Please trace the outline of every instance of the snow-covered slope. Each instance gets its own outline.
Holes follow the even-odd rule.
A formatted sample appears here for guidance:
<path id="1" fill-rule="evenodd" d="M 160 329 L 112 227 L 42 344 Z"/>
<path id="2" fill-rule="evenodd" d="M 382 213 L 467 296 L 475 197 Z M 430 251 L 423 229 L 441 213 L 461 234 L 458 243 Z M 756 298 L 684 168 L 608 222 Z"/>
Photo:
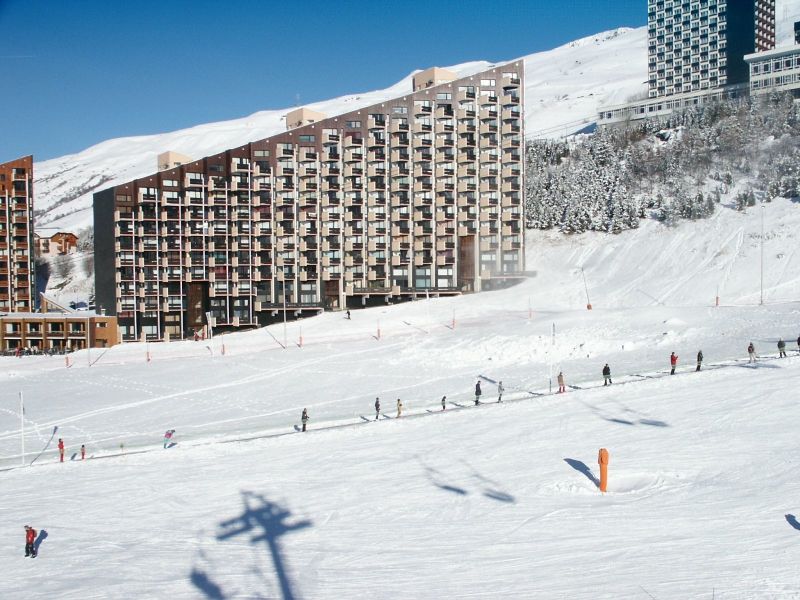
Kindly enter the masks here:
<path id="1" fill-rule="evenodd" d="M 94 191 L 152 173 L 159 153 L 170 149 L 197 158 L 275 134 L 286 129 L 282 118 L 290 108 L 257 112 L 245 118 L 203 125 L 163 134 L 114 139 L 93 146 L 79 153 L 35 163 L 37 226 L 76 230 L 92 225 L 91 204 Z M 526 126 L 529 134 L 558 135 L 580 129 L 587 120 L 592 120 L 600 104 L 623 100 L 646 89 L 646 28 L 630 29 L 623 28 L 582 39 L 548 52 L 526 55 Z M 309 105 L 313 109 L 335 115 L 402 95 L 411 89 L 412 73 L 391 87 L 381 90 L 346 96 Z M 492 67 L 491 63 L 477 61 L 447 67 L 464 76 Z"/>
<path id="2" fill-rule="evenodd" d="M 652 221 L 624 236 L 599 235 L 530 239 L 528 267 L 538 274 L 507 290 L 355 311 L 351 321 L 334 312 L 288 325 L 286 350 L 282 325 L 205 341 L 149 345 L 127 345 L 75 354 L 68 369 L 62 357 L 0 358 L 0 467 L 20 464 L 19 393 L 24 394 L 25 462 L 35 467 L 0 473 L 0 554 L 8 576 L 0 578 L 0 598 L 15 598 L 432 598 L 798 598 L 799 516 L 795 425 L 800 408 L 792 392 L 800 382 L 800 358 L 796 353 L 800 284 L 792 248 L 800 217 L 792 201 L 776 200 L 764 208 L 765 306 L 758 306 L 761 209 L 720 211 L 715 219 L 668 229 Z M 611 452 L 609 492 L 602 496 L 595 487 L 597 450 L 602 446 Z M 23 558 L 23 524 L 46 530 L 36 561 Z M 788 359 L 767 359 L 780 335 L 790 341 Z M 548 393 L 559 369 L 567 375 L 568 394 Z M 302 408 L 309 408 L 311 432 L 294 433 Z M 164 451 L 160 438 L 167 428 L 177 429 L 177 446 Z M 473 386 L 481 378 L 485 407 L 472 408 Z M 580 267 L 584 267 L 594 308 L 586 311 Z M 59 437 L 67 444 L 66 464 L 58 464 L 54 447 Z M 747 365 L 745 348 L 753 340 L 762 359 Z M 599 372 L 608 361 L 615 383 L 604 388 Z M 668 355 L 679 354 L 678 374 L 667 375 Z M 375 424 L 372 404 L 379 395 L 385 416 Z M 705 370 L 696 374 L 694 356 L 702 348 Z M 499 380 L 505 384 L 504 404 L 495 404 Z M 398 397 L 405 404 L 401 419 L 394 418 Z M 712 307 L 719 282 L 723 306 Z M 243 437 L 260 437 L 247 442 L 221 443 Z M 90 460 L 78 460 L 82 443 Z"/>

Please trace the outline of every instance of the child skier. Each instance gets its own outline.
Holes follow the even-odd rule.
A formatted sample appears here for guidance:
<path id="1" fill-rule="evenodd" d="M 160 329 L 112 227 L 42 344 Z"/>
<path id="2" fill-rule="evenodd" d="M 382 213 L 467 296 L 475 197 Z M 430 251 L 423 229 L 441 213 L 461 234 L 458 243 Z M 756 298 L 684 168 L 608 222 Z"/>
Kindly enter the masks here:
<path id="1" fill-rule="evenodd" d="M 671 369 L 670 374 L 673 375 L 675 374 L 675 371 L 678 360 L 678 357 L 673 351 L 670 356 L 670 361 Z"/>
<path id="2" fill-rule="evenodd" d="M 171 442 L 173 438 L 175 432 L 174 428 L 166 431 L 164 435 L 163 446 L 166 449 Z"/>
<path id="3" fill-rule="evenodd" d="M 559 388 L 558 393 L 564 393 L 565 391 L 565 380 L 564 375 L 562 371 L 559 371 L 557 378 Z"/>
<path id="4" fill-rule="evenodd" d="M 399 418 L 401 417 L 402 409 L 403 406 L 401 401 L 398 397 L 397 402 L 397 418 Z"/>
<path id="5" fill-rule="evenodd" d="M 502 381 L 499 381 L 498 386 L 498 403 L 502 402 L 502 396 L 504 391 L 504 387 Z"/>
<path id="6" fill-rule="evenodd" d="M 697 363 L 696 372 L 701 370 L 701 367 L 703 359 L 703 354 L 702 350 L 699 350 L 697 356 Z"/>
<path id="7" fill-rule="evenodd" d="M 82 444 L 81 447 L 80 451 L 81 455 L 81 460 L 85 460 L 85 445 Z"/>
<path id="8" fill-rule="evenodd" d="M 302 424 L 302 431 L 305 432 L 307 427 L 307 423 L 309 419 L 308 413 L 306 408 L 304 408 L 302 412 L 301 420 Z"/>
<path id="9" fill-rule="evenodd" d="M 36 557 L 37 555 L 35 546 L 36 534 L 37 534 L 36 530 L 26 524 L 24 527 L 26 532 L 25 556 Z"/>
<path id="10" fill-rule="evenodd" d="M 60 458 L 60 462 L 64 462 L 65 447 L 64 444 L 63 440 L 59 437 L 58 443 L 58 447 Z"/>
<path id="11" fill-rule="evenodd" d="M 480 402 L 480 398 L 482 394 L 480 383 L 480 381 L 478 381 L 477 383 L 476 381 L 475 392 L 475 405 L 478 406 Z"/>
<path id="12" fill-rule="evenodd" d="M 442 397 L 441 402 L 443 412 L 445 409 L 446 411 L 446 395 Z"/>
<path id="13" fill-rule="evenodd" d="M 756 362 L 756 357 L 755 350 L 754 346 L 752 342 L 750 342 L 747 348 L 747 350 L 749 357 L 749 363 L 753 363 Z"/>
<path id="14" fill-rule="evenodd" d="M 380 402 L 378 397 L 376 397 L 375 404 L 375 408 L 376 416 L 375 418 L 376 422 L 379 418 L 380 414 Z"/>

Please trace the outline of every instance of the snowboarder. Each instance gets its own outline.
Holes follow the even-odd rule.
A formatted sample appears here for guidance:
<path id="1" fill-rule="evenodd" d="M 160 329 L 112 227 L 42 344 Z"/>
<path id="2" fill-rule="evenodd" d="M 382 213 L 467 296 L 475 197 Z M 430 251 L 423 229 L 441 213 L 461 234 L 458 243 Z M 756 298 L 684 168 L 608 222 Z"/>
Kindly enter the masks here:
<path id="1" fill-rule="evenodd" d="M 80 451 L 81 455 L 81 460 L 85 460 L 85 445 L 83 444 L 82 443 Z"/>
<path id="2" fill-rule="evenodd" d="M 64 444 L 63 440 L 59 437 L 58 443 L 58 447 L 60 458 L 60 462 L 64 462 L 65 447 Z"/>
<path id="3" fill-rule="evenodd" d="M 443 412 L 445 409 L 446 411 L 446 395 L 442 397 L 441 402 Z"/>
<path id="4" fill-rule="evenodd" d="M 678 360 L 678 357 L 673 351 L 670 356 L 670 361 L 671 369 L 670 374 L 673 375 L 675 374 L 675 371 Z"/>
<path id="5" fill-rule="evenodd" d="M 27 525 L 24 526 L 26 533 L 25 556 L 36 557 L 37 555 L 35 545 L 36 535 L 37 533 L 35 529 Z"/>
<path id="6" fill-rule="evenodd" d="M 398 397 L 397 402 L 397 418 L 399 418 L 401 417 L 402 409 L 403 406 L 401 401 Z"/>
<path id="7" fill-rule="evenodd" d="M 558 393 L 564 393 L 565 391 L 565 382 L 564 375 L 562 371 L 559 371 L 557 378 L 559 388 Z"/>
<path id="8" fill-rule="evenodd" d="M 756 357 L 755 350 L 754 346 L 752 342 L 750 342 L 747 348 L 747 350 L 749 357 L 749 363 L 753 363 L 756 362 Z"/>
<path id="9" fill-rule="evenodd" d="M 304 408 L 302 412 L 301 420 L 302 424 L 302 431 L 305 432 L 307 427 L 307 423 L 309 419 L 308 413 L 306 408 Z"/>
<path id="10" fill-rule="evenodd" d="M 164 435 L 163 446 L 166 450 L 172 441 L 175 432 L 174 428 L 166 431 Z"/>
<path id="11" fill-rule="evenodd" d="M 607 362 L 603 368 L 602 373 L 604 377 L 604 386 L 606 386 L 613 383 L 611 379 L 611 370 Z"/>
<path id="12" fill-rule="evenodd" d="M 504 387 L 502 381 L 499 381 L 498 386 L 498 403 L 502 402 L 502 396 L 504 391 Z"/>
<path id="13" fill-rule="evenodd" d="M 480 383 L 480 381 L 478 381 L 477 383 L 476 381 L 475 392 L 475 405 L 478 406 L 480 402 L 480 398 L 482 394 Z"/>
<path id="14" fill-rule="evenodd" d="M 784 339 L 780 338 L 777 344 L 779 351 L 779 357 L 783 358 L 787 356 L 785 349 L 786 345 Z"/>
<path id="15" fill-rule="evenodd" d="M 376 397 L 375 404 L 375 408 L 376 416 L 375 418 L 376 422 L 379 418 L 380 414 L 380 402 L 378 397 Z"/>
<path id="16" fill-rule="evenodd" d="M 700 371 L 703 359 L 703 354 L 702 350 L 699 350 L 697 354 L 697 361 L 696 372 Z"/>

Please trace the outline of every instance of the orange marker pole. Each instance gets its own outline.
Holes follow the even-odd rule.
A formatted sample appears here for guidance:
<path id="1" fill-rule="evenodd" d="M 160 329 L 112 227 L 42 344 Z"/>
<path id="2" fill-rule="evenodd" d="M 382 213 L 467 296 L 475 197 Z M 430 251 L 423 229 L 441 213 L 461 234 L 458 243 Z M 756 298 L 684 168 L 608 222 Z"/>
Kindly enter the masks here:
<path id="1" fill-rule="evenodd" d="M 598 462 L 600 469 L 600 486 L 599 484 L 600 491 L 605 493 L 607 490 L 607 482 L 608 474 L 607 472 L 609 460 L 609 454 L 607 449 L 601 448 L 598 455 Z"/>

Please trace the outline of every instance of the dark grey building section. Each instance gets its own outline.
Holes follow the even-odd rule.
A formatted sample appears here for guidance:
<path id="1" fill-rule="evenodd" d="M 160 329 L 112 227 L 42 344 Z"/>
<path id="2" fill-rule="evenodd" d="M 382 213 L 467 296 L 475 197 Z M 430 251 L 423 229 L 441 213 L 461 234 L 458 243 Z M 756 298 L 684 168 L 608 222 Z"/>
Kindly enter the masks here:
<path id="1" fill-rule="evenodd" d="M 755 0 L 739 0 L 730 4 L 727 17 L 727 84 L 731 85 L 747 83 L 749 79 L 749 68 L 744 60 L 743 56 L 756 51 L 755 41 L 756 26 L 755 5 Z"/>
<path id="2" fill-rule="evenodd" d="M 98 311 L 105 310 L 107 315 L 116 315 L 116 309 L 115 240 L 115 218 L 114 189 L 112 188 L 93 194 L 95 265 L 95 303 Z"/>

